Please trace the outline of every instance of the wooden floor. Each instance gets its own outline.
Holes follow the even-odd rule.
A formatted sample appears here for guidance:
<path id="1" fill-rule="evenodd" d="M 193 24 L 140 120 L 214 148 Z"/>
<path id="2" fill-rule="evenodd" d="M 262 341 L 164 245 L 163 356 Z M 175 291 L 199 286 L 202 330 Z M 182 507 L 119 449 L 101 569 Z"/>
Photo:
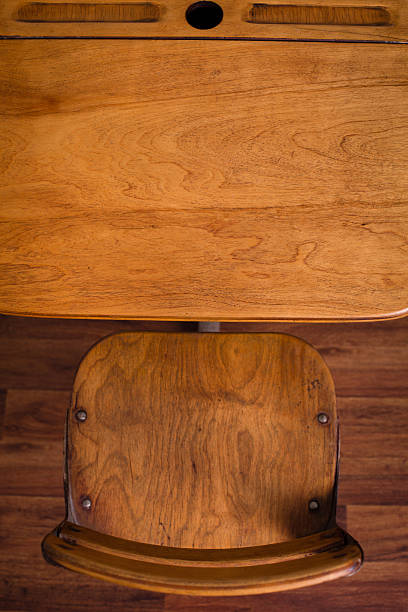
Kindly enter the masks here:
<path id="1" fill-rule="evenodd" d="M 356 576 L 323 585 L 280 594 L 227 598 L 192 598 L 157 594 L 118 587 L 48 565 L 43 561 L 40 550 L 41 539 L 64 515 L 62 476 L 62 442 L 65 411 L 68 405 L 75 368 L 84 352 L 98 339 L 111 333 L 126 330 L 194 330 L 194 324 L 47 320 L 1 317 L 0 322 L 0 548 L 0 609 L 18 611 L 118 610 L 243 612 L 340 611 L 402 611 L 408 609 L 408 319 L 380 323 L 307 325 L 303 324 L 224 324 L 223 330 L 287 331 L 312 343 L 322 353 L 333 373 L 336 385 L 342 438 L 339 498 L 339 523 L 360 541 L 365 551 L 365 566 Z"/>

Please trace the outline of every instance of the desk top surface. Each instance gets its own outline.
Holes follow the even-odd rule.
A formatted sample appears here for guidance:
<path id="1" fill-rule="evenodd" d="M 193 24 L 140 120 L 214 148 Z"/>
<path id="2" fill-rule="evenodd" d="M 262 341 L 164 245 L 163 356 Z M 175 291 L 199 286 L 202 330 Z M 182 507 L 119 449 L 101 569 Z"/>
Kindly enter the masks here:
<path id="1" fill-rule="evenodd" d="M 408 145 L 407 47 L 402 45 L 200 40 L 0 40 L 0 69 L 2 141 L 0 164 L 1 253 L 0 312 L 40 316 L 202 320 L 366 320 L 401 316 L 408 312 L 408 183 L 407 160 Z"/>
<path id="2" fill-rule="evenodd" d="M 0 4 L 0 35 L 20 37 L 79 37 L 127 37 L 156 38 L 160 37 L 197 38 L 220 38 L 308 40 L 386 41 L 403 42 L 408 40 L 408 4 L 405 0 L 293 0 L 252 2 L 248 0 L 219 0 L 203 10 L 202 5 L 209 2 L 189 0 L 105 0 L 35 0 L 3 0 Z"/>

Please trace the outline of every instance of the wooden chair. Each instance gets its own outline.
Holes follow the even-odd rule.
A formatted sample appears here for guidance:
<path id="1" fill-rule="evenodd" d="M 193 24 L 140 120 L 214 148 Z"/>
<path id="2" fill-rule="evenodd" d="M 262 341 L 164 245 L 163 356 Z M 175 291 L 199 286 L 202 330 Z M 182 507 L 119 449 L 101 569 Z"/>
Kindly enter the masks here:
<path id="1" fill-rule="evenodd" d="M 65 485 L 66 495 L 66 520 L 42 542 L 46 560 L 95 577 L 138 588 L 194 595 L 234 595 L 269 592 L 301 587 L 352 574 L 362 566 L 362 552 L 357 542 L 336 525 L 336 496 L 338 465 L 338 434 L 334 387 L 330 372 L 318 353 L 304 341 L 287 335 L 270 333 L 122 333 L 105 338 L 87 353 L 76 374 L 71 405 L 67 416 Z"/>

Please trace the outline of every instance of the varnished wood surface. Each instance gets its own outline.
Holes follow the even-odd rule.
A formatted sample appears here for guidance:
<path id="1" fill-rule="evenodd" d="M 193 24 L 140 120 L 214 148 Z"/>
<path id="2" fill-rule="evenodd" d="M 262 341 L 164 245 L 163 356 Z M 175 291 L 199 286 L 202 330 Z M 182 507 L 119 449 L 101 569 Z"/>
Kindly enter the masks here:
<path id="1" fill-rule="evenodd" d="M 44 557 L 52 563 L 122 585 L 168 593 L 214 596 L 260 594 L 308 586 L 354 574 L 362 564 L 362 552 L 356 540 L 335 526 L 336 508 L 338 440 L 334 385 L 329 371 L 319 353 L 303 340 L 285 334 L 235 333 L 164 333 L 145 332 L 114 334 L 95 345 L 84 357 L 75 378 L 70 409 L 67 414 L 66 471 L 67 520 L 43 540 Z M 322 413 L 328 422 L 318 422 Z"/>
<path id="2" fill-rule="evenodd" d="M 268 545 L 307 536 L 334 526 L 334 491 L 337 460 L 337 426 L 334 388 L 330 373 L 319 354 L 310 345 L 294 337 L 280 334 L 210 334 L 150 333 L 114 334 L 98 344 L 84 357 L 75 379 L 71 406 L 67 420 L 67 451 L 68 520 L 110 536 L 157 545 L 192 548 L 228 548 Z M 308 506 L 311 499 L 319 500 L 320 510 L 310 513 Z M 85 510 L 80 503 L 85 496 L 92 500 L 92 510 Z M 75 416 L 80 409 L 87 412 L 86 422 L 78 422 Z M 321 426 L 316 417 L 324 411 L 330 422 Z"/>
<path id="3" fill-rule="evenodd" d="M 0 42 L 3 136 L 1 174 L 2 214 L 0 312 L 23 315 L 203 320 L 366 320 L 400 316 L 408 311 L 406 153 L 408 97 L 406 89 L 407 47 L 400 45 L 194 41 L 104 41 L 22 40 Z"/>
<path id="4" fill-rule="evenodd" d="M 350 576 L 361 568 L 362 554 L 358 543 L 338 527 L 334 529 L 290 542 L 268 546 L 232 549 L 201 551 L 144 545 L 106 536 L 71 523 L 64 523 L 58 530 L 58 534 L 50 533 L 42 543 L 44 557 L 52 563 L 124 586 L 168 593 L 188 595 L 226 596 L 257 594 L 283 591 L 322 583 L 326 581 Z"/>
<path id="5" fill-rule="evenodd" d="M 250 23 L 273 24 L 318 25 L 337 25 L 341 26 L 348 25 L 362 25 L 381 26 L 390 25 L 391 17 L 390 13 L 383 7 L 355 6 L 342 6 L 298 4 L 281 4 L 255 3 L 250 7 L 247 18 Z"/>
<path id="6" fill-rule="evenodd" d="M 159 5 L 147 2 L 131 3 L 105 3 L 101 4 L 72 2 L 70 3 L 51 3 L 33 2 L 24 4 L 18 9 L 17 16 L 17 20 L 21 21 L 37 23 L 49 22 L 54 23 L 61 23 L 91 22 L 95 23 L 104 22 L 112 23 L 127 22 L 139 22 L 148 23 L 158 21 L 160 17 L 160 9 Z"/>
<path id="7" fill-rule="evenodd" d="M 314 344 L 324 356 L 335 378 L 342 439 L 338 520 L 341 525 L 357 536 L 365 551 L 365 568 L 351 578 L 287 593 L 247 597 L 218 598 L 212 599 L 159 594 L 124 588 L 50 566 L 42 560 L 40 546 L 44 533 L 52 530 L 64 513 L 63 487 L 60 476 L 63 466 L 61 447 L 65 414 L 69 404 L 74 373 L 82 354 L 99 338 L 118 331 L 181 329 L 182 324 L 102 321 L 70 321 L 0 317 L 0 389 L 7 390 L 0 446 L 0 520 L 1 526 L 0 585 L 3 610 L 63 611 L 78 610 L 97 612 L 108 607 L 123 611 L 220 612 L 285 612 L 366 610 L 370 612 L 401 612 L 406 604 L 407 578 L 407 562 L 405 553 L 408 498 L 407 474 L 408 358 L 408 319 L 379 323 L 336 325 L 277 324 L 273 325 L 223 325 L 236 330 L 251 329 L 287 332 L 304 338 Z M 183 324 L 186 329 L 192 330 L 191 324 Z"/>
<path id="8" fill-rule="evenodd" d="M 408 7 L 405 0 L 385 0 L 380 3 L 369 0 L 289 0 L 285 2 L 249 2 L 245 0 L 220 0 L 224 15 L 220 24 L 210 30 L 198 30 L 190 26 L 185 19 L 186 10 L 193 2 L 182 0 L 158 0 L 153 2 L 127 3 L 141 5 L 134 14 L 133 9 L 117 10 L 110 8 L 113 4 L 124 5 L 121 1 L 99 1 L 97 10 L 87 7 L 79 9 L 74 7 L 97 4 L 92 0 L 65 2 L 31 2 L 27 0 L 4 0 L 0 7 L 0 34 L 11 36 L 93 36 L 172 37 L 231 37 L 279 39 L 338 40 L 406 41 L 408 37 Z M 128 18 L 133 14 L 133 20 Z"/>

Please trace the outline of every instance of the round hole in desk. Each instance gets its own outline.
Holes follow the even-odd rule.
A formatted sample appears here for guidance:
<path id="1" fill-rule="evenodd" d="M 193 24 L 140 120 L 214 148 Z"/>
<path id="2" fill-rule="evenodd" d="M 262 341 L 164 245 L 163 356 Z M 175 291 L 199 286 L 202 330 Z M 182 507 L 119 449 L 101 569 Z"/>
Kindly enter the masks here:
<path id="1" fill-rule="evenodd" d="M 186 12 L 186 20 L 191 26 L 197 29 L 206 30 L 211 29 L 220 24 L 223 18 L 223 9 L 217 3 L 210 1 L 199 1 L 189 6 Z"/>

